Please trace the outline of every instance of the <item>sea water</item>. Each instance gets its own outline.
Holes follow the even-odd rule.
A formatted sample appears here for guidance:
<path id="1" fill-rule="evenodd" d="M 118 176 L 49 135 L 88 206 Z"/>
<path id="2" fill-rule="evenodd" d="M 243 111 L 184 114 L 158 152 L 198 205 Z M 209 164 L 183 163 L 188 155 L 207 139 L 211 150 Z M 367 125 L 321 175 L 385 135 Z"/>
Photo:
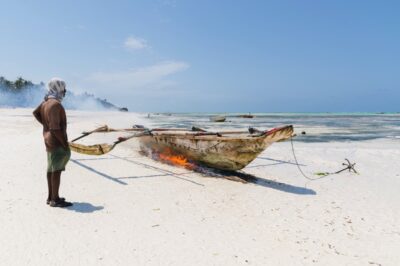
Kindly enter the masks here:
<path id="1" fill-rule="evenodd" d="M 212 131 L 227 130 L 246 130 L 251 127 L 263 130 L 272 128 L 283 125 L 294 125 L 296 135 L 295 141 L 310 142 L 351 141 L 359 141 L 377 139 L 381 138 L 397 140 L 400 141 L 400 113 L 304 113 L 254 113 L 254 118 L 242 118 L 238 116 L 241 114 L 229 113 L 157 113 L 155 114 L 151 113 L 142 115 L 147 120 L 151 127 L 190 128 L 194 126 Z M 216 115 L 221 115 L 226 116 L 226 122 L 211 122 L 209 118 Z"/>

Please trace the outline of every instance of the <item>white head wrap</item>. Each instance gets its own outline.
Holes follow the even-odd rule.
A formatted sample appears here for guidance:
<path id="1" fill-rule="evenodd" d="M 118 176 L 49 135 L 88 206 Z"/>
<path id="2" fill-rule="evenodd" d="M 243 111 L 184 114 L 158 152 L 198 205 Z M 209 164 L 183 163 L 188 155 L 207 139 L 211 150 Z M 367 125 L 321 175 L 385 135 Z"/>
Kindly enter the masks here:
<path id="1" fill-rule="evenodd" d="M 66 82 L 59 78 L 54 77 L 56 78 L 53 78 L 48 82 L 47 87 L 48 91 L 46 95 L 47 98 L 52 98 L 56 99 L 60 101 L 64 98 L 66 87 Z"/>

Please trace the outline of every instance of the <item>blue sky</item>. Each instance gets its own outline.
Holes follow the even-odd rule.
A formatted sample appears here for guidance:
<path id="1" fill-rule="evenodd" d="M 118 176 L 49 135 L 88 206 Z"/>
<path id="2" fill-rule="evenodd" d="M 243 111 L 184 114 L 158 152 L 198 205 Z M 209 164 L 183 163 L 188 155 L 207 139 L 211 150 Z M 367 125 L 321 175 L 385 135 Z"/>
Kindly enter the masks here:
<path id="1" fill-rule="evenodd" d="M 132 111 L 207 112 L 359 112 L 399 111 L 400 85 L 400 1 L 251 1 L 207 1 L 162 0 L 146 1 L 58 1 L 52 0 L 25 1 L 1 1 L 0 26 L 0 74 L 10 79 L 22 76 L 35 82 L 46 81 L 54 76 L 65 79 L 70 90 L 77 92 L 87 91 L 121 106 L 128 106 Z"/>

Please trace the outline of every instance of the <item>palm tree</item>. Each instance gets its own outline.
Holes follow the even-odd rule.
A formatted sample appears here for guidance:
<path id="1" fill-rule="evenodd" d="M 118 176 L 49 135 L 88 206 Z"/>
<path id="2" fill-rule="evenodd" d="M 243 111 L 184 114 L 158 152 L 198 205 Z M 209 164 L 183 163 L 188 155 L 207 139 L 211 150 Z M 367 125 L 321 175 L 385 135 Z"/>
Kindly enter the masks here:
<path id="1" fill-rule="evenodd" d="M 20 77 L 14 82 L 14 86 L 16 90 L 21 90 L 24 86 L 26 81 L 21 77 Z"/>

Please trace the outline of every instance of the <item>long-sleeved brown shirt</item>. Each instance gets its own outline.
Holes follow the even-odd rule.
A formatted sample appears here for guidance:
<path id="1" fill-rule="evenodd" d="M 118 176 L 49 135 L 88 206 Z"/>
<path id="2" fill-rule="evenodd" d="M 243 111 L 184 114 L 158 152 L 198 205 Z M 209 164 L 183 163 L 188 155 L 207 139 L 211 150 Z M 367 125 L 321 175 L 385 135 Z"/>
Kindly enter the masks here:
<path id="1" fill-rule="evenodd" d="M 67 122 L 65 110 L 59 101 L 55 99 L 47 99 L 40 104 L 34 111 L 33 114 L 38 121 L 43 125 L 43 135 L 46 148 L 47 151 L 52 151 L 56 148 L 66 146 L 68 142 L 67 131 Z M 56 136 L 55 131 L 60 131 L 64 142 L 63 144 Z"/>

